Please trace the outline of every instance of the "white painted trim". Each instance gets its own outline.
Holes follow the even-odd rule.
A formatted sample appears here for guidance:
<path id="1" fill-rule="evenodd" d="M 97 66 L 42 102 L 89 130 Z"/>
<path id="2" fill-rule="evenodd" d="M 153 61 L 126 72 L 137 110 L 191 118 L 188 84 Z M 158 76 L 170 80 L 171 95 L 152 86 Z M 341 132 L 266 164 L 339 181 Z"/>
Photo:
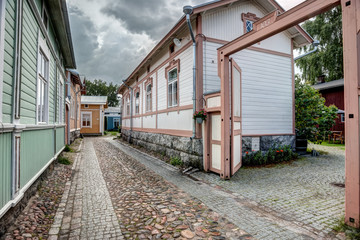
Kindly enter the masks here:
<path id="1" fill-rule="evenodd" d="M 24 196 L 25 193 L 40 176 L 49 166 L 53 161 L 57 159 L 58 155 L 63 151 L 65 147 L 63 147 L 43 168 L 29 181 L 28 182 L 23 188 L 19 190 L 17 196 L 12 200 L 7 203 L 0 211 L 0 218 L 3 217 L 6 212 L 12 207 L 16 206 Z"/>
<path id="2" fill-rule="evenodd" d="M 0 0 L 0 52 L 3 53 L 4 53 L 5 29 L 5 24 L 6 4 L 6 0 Z M 3 81 L 4 61 L 4 54 L 0 54 L 0 122 L 2 122 L 2 118 L 3 112 L 2 114 L 3 96 Z"/>
<path id="3" fill-rule="evenodd" d="M 92 112 L 81 112 L 81 128 L 92 128 Z M 90 114 L 90 126 L 83 126 L 83 114 Z"/>

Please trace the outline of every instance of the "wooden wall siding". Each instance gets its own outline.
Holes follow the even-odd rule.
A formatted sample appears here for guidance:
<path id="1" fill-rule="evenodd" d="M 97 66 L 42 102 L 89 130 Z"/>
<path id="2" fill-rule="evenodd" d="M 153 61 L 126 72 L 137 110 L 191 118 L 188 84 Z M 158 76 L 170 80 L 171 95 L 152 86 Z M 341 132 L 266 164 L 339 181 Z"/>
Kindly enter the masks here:
<path id="1" fill-rule="evenodd" d="M 10 133 L 3 133 L 5 134 L 0 134 L 0 150 L 1 148 L 0 155 L 0 209 L 5 206 L 7 202 L 11 200 L 11 141 L 12 137 L 11 139 L 12 134 Z"/>
<path id="2" fill-rule="evenodd" d="M 158 71 L 158 110 L 162 110 L 167 109 L 167 81 L 165 77 L 165 68 L 167 67 L 167 63 L 165 66 L 161 67 Z M 179 74 L 182 74 L 181 70 Z"/>
<path id="3" fill-rule="evenodd" d="M 242 69 L 242 122 L 243 134 L 291 134 L 293 131 L 292 83 L 291 58 L 254 51 L 248 50 L 243 50 L 232 56 Z"/>
<path id="4" fill-rule="evenodd" d="M 213 42 L 204 41 L 203 48 L 204 46 L 203 57 L 203 90 L 205 94 L 207 92 L 220 91 L 221 88 L 220 83 L 220 79 L 218 75 L 217 61 L 217 51 L 216 49 L 222 44 L 212 43 Z"/>
<path id="5" fill-rule="evenodd" d="M 56 152 L 58 152 L 64 147 L 65 143 L 65 137 L 64 139 L 65 133 L 65 127 L 61 127 L 63 128 L 57 128 L 56 131 Z"/>
<path id="6" fill-rule="evenodd" d="M 219 10 L 214 11 L 210 11 L 206 13 L 202 16 L 203 26 L 203 34 L 207 37 L 230 41 L 244 34 L 244 30 L 243 23 L 241 19 L 241 14 L 250 12 L 255 14 L 259 17 L 262 17 L 266 15 L 266 12 L 252 2 L 249 1 L 235 4 L 233 6 Z M 283 33 L 281 33 L 263 41 L 259 44 L 255 44 L 254 46 L 263 48 L 275 51 L 283 52 L 291 55 L 291 44 L 290 39 Z"/>
<path id="7" fill-rule="evenodd" d="M 14 35 L 15 37 L 15 25 L 16 7 L 15 0 L 7 0 L 6 4 L 5 23 L 5 31 L 4 54 L 4 64 L 3 87 L 3 104 L 2 102 L 3 119 L 2 119 L 4 123 L 12 123 L 12 105 L 13 93 L 12 95 L 13 90 L 12 86 L 13 74 L 14 52 L 15 42 Z"/>
<path id="8" fill-rule="evenodd" d="M 38 26 L 34 16 L 27 1 L 24 1 L 23 26 L 23 42 L 22 47 L 21 86 L 21 102 L 20 104 L 21 108 L 20 112 L 21 116 L 20 122 L 23 124 L 36 124 L 36 88 L 37 70 L 38 32 Z"/>
<path id="9" fill-rule="evenodd" d="M 147 116 L 143 117 L 143 128 L 154 128 L 155 130 L 156 126 L 156 115 L 149 115 L 151 116 Z"/>
<path id="10" fill-rule="evenodd" d="M 179 106 L 184 106 L 189 105 L 193 103 L 192 97 L 193 97 L 193 64 L 193 49 L 194 48 L 190 47 L 187 49 L 182 53 L 178 56 L 180 60 L 180 66 L 179 81 L 178 85 L 179 91 Z"/>
<path id="11" fill-rule="evenodd" d="M 166 113 L 162 113 L 158 115 L 158 129 L 162 129 L 181 130 L 186 130 L 191 131 L 192 129 L 192 122 L 193 124 L 192 115 L 192 109 L 188 110 L 187 110 L 176 112 L 178 111 Z"/>
<path id="12" fill-rule="evenodd" d="M 21 156 L 20 165 L 20 182 L 22 187 L 27 183 L 53 158 L 54 154 L 54 129 L 44 129 L 46 130 L 26 131 L 21 133 L 21 148 L 20 152 Z"/>
<path id="13" fill-rule="evenodd" d="M 49 90 L 48 100 L 49 104 L 49 123 L 53 123 L 56 122 L 55 117 L 55 104 L 57 104 L 57 100 L 55 99 L 56 95 L 56 90 L 55 85 L 56 83 L 55 78 L 56 64 L 54 59 L 53 56 L 50 56 L 49 65 Z"/>
<path id="14" fill-rule="evenodd" d="M 36 0 L 34 1 L 37 8 L 40 13 L 42 9 L 42 4 L 43 0 Z"/>

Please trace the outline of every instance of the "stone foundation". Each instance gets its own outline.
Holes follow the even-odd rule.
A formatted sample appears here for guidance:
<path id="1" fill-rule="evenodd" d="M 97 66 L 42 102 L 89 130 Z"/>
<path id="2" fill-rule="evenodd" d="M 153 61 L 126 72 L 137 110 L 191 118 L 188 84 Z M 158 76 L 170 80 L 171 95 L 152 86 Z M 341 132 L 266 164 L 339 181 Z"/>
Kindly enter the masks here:
<path id="1" fill-rule="evenodd" d="M 154 151 L 165 155 L 170 157 L 177 157 L 181 159 L 187 166 L 192 166 L 197 167 L 201 169 L 203 168 L 203 163 L 202 159 L 203 151 L 202 139 L 191 139 L 187 137 L 181 137 L 162 134 L 142 132 L 136 131 L 132 131 L 131 143 L 136 145 L 141 146 L 148 150 Z M 130 130 L 122 129 L 121 134 L 123 139 L 129 142 Z"/>
<path id="2" fill-rule="evenodd" d="M 272 147 L 276 147 L 282 145 L 290 145 L 292 149 L 295 149 L 295 135 L 283 135 L 279 136 L 273 135 L 275 136 L 260 136 L 260 149 L 262 152 L 266 152 Z M 251 152 L 253 148 L 252 147 L 252 140 L 254 137 L 249 136 L 251 137 L 242 137 L 242 151 L 244 155 L 245 153 L 246 152 Z"/>
<path id="3" fill-rule="evenodd" d="M 0 219 L 0 238 L 1 240 L 5 233 L 6 233 L 8 228 L 13 225 L 19 215 L 20 215 L 27 205 L 31 197 L 33 197 L 36 193 L 42 181 L 53 171 L 56 161 L 53 161 L 49 166 L 40 176 L 25 192 L 23 197 L 15 206 L 10 208 Z"/>
<path id="4" fill-rule="evenodd" d="M 80 130 L 77 130 L 70 132 L 70 143 L 69 145 L 75 141 L 76 139 L 80 137 Z"/>

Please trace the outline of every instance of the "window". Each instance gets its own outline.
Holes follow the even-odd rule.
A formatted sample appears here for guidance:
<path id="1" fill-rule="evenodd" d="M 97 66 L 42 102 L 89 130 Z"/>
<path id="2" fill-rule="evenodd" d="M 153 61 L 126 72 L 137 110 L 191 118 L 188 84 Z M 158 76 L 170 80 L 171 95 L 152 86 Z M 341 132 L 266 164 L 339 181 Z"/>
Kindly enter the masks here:
<path id="1" fill-rule="evenodd" d="M 75 117 L 75 100 L 73 96 L 72 95 L 71 102 L 71 107 L 70 105 L 71 109 L 70 108 L 71 112 L 70 110 L 70 116 L 73 120 Z"/>
<path id="2" fill-rule="evenodd" d="M 89 105 L 87 104 L 84 105 L 85 108 L 89 108 Z"/>
<path id="3" fill-rule="evenodd" d="M 341 122 L 345 122 L 345 116 L 343 112 L 341 115 Z"/>
<path id="4" fill-rule="evenodd" d="M 241 18 L 243 22 L 244 26 L 244 34 L 249 32 L 253 30 L 253 23 L 260 19 L 260 18 L 256 16 L 257 15 L 249 12 L 247 13 L 242 13 Z"/>
<path id="5" fill-rule="evenodd" d="M 146 90 L 146 109 L 147 113 L 149 111 L 151 111 L 152 107 L 152 84 L 148 84 L 150 85 L 147 85 Z"/>
<path id="6" fill-rule="evenodd" d="M 38 67 L 38 73 L 37 94 L 37 119 L 39 123 L 46 123 L 47 121 L 47 108 L 48 90 L 48 86 L 49 62 L 42 51 L 40 50 L 39 54 Z"/>
<path id="7" fill-rule="evenodd" d="M 151 72 L 150 71 L 150 65 L 148 65 L 147 68 L 147 73 Z"/>
<path id="8" fill-rule="evenodd" d="M 84 112 L 81 115 L 81 117 L 82 127 L 89 128 L 91 128 L 92 124 L 92 113 Z"/>
<path id="9" fill-rule="evenodd" d="M 63 123 L 63 114 L 64 110 L 63 112 L 64 102 L 64 86 L 63 82 L 60 81 L 59 92 L 59 119 L 58 121 L 59 123 Z"/>
<path id="10" fill-rule="evenodd" d="M 178 77 L 178 73 L 177 68 L 174 68 L 168 72 L 168 107 L 170 107 L 177 106 L 178 102 L 178 91 L 177 93 L 178 83 L 177 79 Z"/>
<path id="11" fill-rule="evenodd" d="M 129 115 L 130 115 L 130 98 L 128 95 L 126 102 L 126 114 Z"/>
<path id="12" fill-rule="evenodd" d="M 120 119 L 118 118 L 114 118 L 113 120 L 113 124 L 115 129 L 118 129 L 120 124 Z"/>
<path id="13" fill-rule="evenodd" d="M 135 114 L 139 114 L 139 110 L 140 98 L 140 92 L 136 92 L 135 95 Z"/>
<path id="14" fill-rule="evenodd" d="M 247 19 L 245 23 L 246 25 L 246 33 L 252 31 L 253 29 L 253 21 L 248 20 Z"/>

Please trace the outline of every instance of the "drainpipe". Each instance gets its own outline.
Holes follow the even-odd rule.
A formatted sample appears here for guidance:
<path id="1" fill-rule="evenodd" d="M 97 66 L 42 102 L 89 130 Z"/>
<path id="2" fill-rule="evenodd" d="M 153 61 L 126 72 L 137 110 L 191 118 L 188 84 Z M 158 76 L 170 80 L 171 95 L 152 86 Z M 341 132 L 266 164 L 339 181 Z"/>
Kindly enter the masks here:
<path id="1" fill-rule="evenodd" d="M 314 48 L 313 50 L 309 52 L 299 56 L 295 58 L 294 57 L 294 61 L 295 61 L 312 53 L 316 52 L 318 49 L 318 45 L 320 44 L 318 40 L 313 40 L 315 41 L 311 44 L 315 47 Z"/>
<path id="2" fill-rule="evenodd" d="M 133 88 L 129 86 L 125 83 L 125 80 L 123 80 L 123 84 L 129 89 L 130 89 L 130 132 L 129 141 L 131 144 L 133 125 Z"/>
<path id="3" fill-rule="evenodd" d="M 196 42 L 192 28 L 190 18 L 190 13 L 191 15 L 193 11 L 193 7 L 191 6 L 184 6 L 183 9 L 184 14 L 186 15 L 186 19 L 187 23 L 189 29 L 193 44 L 192 43 L 193 49 L 193 114 L 195 114 L 196 110 Z M 195 133 L 196 121 L 194 118 L 193 123 L 193 133 L 191 138 L 189 139 L 195 139 Z"/>

